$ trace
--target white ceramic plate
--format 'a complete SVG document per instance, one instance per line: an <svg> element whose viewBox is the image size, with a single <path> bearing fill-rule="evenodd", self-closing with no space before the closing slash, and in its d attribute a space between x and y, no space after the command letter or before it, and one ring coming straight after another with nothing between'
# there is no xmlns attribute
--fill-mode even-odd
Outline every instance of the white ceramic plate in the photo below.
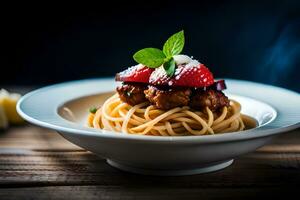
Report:
<svg viewBox="0 0 300 200"><path fill-rule="evenodd" d="M99 106L115 90L116 84L112 78L106 79L85 80L69 82L46 87L32 92L26 95L18 102L17 109L20 115L31 123L58 131L64 137L73 143L106 159L109 164L120 169L136 173L158 175L184 175L202 173L218 170L230 165L235 157L254 150L268 142L278 134L300 127L300 95L289 90L267 85L245 81L227 79L226 83L228 88L225 93L231 98L240 102L242 106L242 112L255 118L259 124L257 128L245 131L205 136L186 136L170 137L133 135L89 128L85 126L85 121L88 114L88 108L92 106Z"/></svg>

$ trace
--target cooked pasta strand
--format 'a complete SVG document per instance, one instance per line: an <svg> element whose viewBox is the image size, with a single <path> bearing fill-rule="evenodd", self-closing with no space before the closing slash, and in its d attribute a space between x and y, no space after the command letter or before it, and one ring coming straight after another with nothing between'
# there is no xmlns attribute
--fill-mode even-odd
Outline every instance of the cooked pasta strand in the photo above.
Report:
<svg viewBox="0 0 300 200"><path fill-rule="evenodd" d="M219 112L214 112L207 107L202 112L198 111L194 111L188 107L177 107L166 111L158 109L154 106L146 102L133 106L122 102L117 94L115 94L104 102L103 106L97 110L95 114L91 113L88 117L87 126L99 129L103 129L125 133L132 134L164 136L200 135L206 135L220 133L239 131L249 128L254 128L257 124L256 120L240 113L241 105L237 102L233 100L230 100L230 107L225 107Z"/></svg>

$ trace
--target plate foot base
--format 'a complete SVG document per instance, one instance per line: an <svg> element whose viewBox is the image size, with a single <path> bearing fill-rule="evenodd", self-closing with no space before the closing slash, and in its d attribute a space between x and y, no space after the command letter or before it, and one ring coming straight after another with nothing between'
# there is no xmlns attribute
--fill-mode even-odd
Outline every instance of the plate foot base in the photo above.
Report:
<svg viewBox="0 0 300 200"><path fill-rule="evenodd" d="M183 170L178 169L174 170L175 169L168 170L156 169L158 170L153 169L149 169L141 168L121 163L113 160L107 159L107 163L112 166L121 170L133 173L146 175L167 176L177 176L190 175L206 173L215 171L220 170L229 166L233 163L233 159L215 164L215 163L211 165L206 165L205 167L201 167L190 169L181 169Z"/></svg>

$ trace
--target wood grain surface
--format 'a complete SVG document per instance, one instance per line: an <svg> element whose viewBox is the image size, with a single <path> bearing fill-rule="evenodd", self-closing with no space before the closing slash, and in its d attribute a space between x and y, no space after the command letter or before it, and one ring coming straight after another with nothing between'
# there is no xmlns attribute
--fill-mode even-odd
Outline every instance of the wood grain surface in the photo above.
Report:
<svg viewBox="0 0 300 200"><path fill-rule="evenodd" d="M0 199L102 199L198 199L202 198L225 199L253 199L258 197L288 197L293 194L297 194L300 187L300 129L280 135L270 144L263 147L252 153L240 157L235 160L234 164L224 170L206 174L180 177L161 177L136 175L120 171L109 166L105 160L70 143L53 131L30 125L14 127L4 132L0 132Z"/></svg>

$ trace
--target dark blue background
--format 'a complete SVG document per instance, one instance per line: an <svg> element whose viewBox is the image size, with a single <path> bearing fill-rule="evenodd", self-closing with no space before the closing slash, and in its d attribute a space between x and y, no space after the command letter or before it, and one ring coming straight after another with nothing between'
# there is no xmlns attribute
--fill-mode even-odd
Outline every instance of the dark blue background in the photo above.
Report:
<svg viewBox="0 0 300 200"><path fill-rule="evenodd" d="M8 6L1 15L2 27L1 48L5 51L4 57L1 62L1 69L5 68L8 72L6 76L1 76L0 84L5 85L11 84L16 85L43 85L70 80L108 76L112 76L119 71L135 64L132 58L134 52L145 47L161 47L164 41L172 34L182 29L185 29L186 39L185 54L193 56L209 67L216 77L225 77L255 81L281 86L300 92L300 83L299 78L300 64L300 1L205 1L196 3L185 1L146 1L124 2L110 1L105 4L93 5L72 4L66 5L55 4L16 5Z"/></svg>

